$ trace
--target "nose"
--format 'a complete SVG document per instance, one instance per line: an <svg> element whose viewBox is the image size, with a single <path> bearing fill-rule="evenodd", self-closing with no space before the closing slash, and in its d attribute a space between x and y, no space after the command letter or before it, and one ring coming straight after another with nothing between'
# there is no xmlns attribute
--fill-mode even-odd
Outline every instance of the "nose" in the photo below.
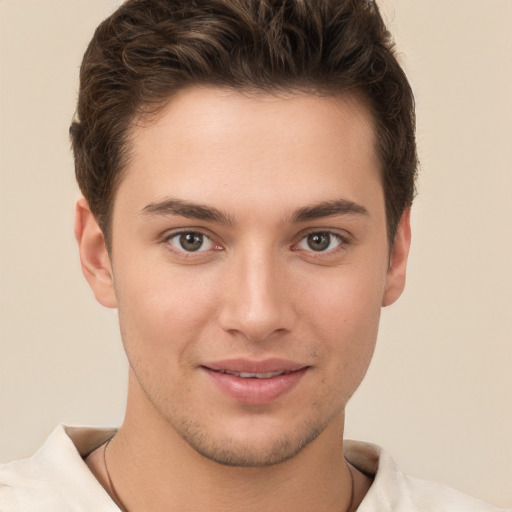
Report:
<svg viewBox="0 0 512 512"><path fill-rule="evenodd" d="M258 254L251 254L241 255L229 262L228 278L224 284L223 300L219 317L220 324L223 329L231 334L240 336L252 342L262 342L278 334L282 334L290 331L295 320L295 315L293 301L287 281L286 272L282 262L270 253L264 254L261 250Z"/></svg>

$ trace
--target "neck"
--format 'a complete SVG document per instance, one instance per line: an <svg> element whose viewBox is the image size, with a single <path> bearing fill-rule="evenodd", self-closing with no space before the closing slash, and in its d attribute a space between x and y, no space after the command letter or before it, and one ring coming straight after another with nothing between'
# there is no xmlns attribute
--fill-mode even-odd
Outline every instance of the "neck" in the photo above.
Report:
<svg viewBox="0 0 512 512"><path fill-rule="evenodd" d="M289 510L296 512L316 510L328 512L347 511L354 500L353 478L343 456L343 416L330 423L322 433L295 456L281 463L263 467L237 467L223 465L208 459L191 448L143 397L129 399L125 420L117 435L113 438L108 448L108 471L120 503L128 512L147 511L183 512L205 510L210 512L239 510L260 512L263 508L266 512Z"/></svg>

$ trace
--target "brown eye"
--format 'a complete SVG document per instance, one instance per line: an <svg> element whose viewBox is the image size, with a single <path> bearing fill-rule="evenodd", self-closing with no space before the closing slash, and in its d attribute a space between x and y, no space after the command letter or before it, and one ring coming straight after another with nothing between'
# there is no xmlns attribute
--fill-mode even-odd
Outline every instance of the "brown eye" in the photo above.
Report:
<svg viewBox="0 0 512 512"><path fill-rule="evenodd" d="M185 250L194 252L200 249L203 244L203 235L196 233L185 233L181 235L179 239L181 247Z"/></svg>
<svg viewBox="0 0 512 512"><path fill-rule="evenodd" d="M212 241L204 234L197 232L183 232L174 235L167 240L169 244L179 251L188 252L200 252L212 249L214 245Z"/></svg>
<svg viewBox="0 0 512 512"><path fill-rule="evenodd" d="M334 252L339 248L347 244L346 240L336 233L325 231L320 231L316 232L312 232L303 237L296 246L300 250L319 253L324 252L329 253Z"/></svg>
<svg viewBox="0 0 512 512"><path fill-rule="evenodd" d="M312 233L307 236L307 244L310 249L314 251L323 251L330 247L332 235L330 233L320 232L318 233Z"/></svg>

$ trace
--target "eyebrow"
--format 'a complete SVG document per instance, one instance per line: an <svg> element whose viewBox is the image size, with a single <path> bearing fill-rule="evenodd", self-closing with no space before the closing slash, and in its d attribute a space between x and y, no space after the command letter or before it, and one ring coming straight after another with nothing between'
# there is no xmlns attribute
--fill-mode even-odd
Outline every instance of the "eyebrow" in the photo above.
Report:
<svg viewBox="0 0 512 512"><path fill-rule="evenodd" d="M175 215L187 218L199 220L215 222L227 225L234 225L234 219L229 215L213 207L171 198L159 202L151 203L142 209L142 213L146 215ZM298 223L331 216L352 214L368 216L368 210L363 206L352 201L344 199L337 199L337 200L321 202L321 203L304 207L297 210L291 215L291 223Z"/></svg>
<svg viewBox="0 0 512 512"><path fill-rule="evenodd" d="M308 221L331 216L352 214L359 215L368 216L369 214L368 210L363 206L350 200L342 199L337 199L337 200L322 202L318 204L304 207L296 211L292 216L292 222L296 223Z"/></svg>
<svg viewBox="0 0 512 512"><path fill-rule="evenodd" d="M142 209L142 213L150 215L177 215L187 218L215 222L228 225L233 225L233 219L227 214L213 207L184 201L177 199L167 199L161 202L151 203Z"/></svg>

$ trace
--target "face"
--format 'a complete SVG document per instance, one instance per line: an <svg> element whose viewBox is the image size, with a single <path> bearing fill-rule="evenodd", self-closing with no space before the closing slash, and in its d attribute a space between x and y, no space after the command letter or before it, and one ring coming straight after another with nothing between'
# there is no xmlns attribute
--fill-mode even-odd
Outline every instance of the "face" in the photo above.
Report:
<svg viewBox="0 0 512 512"><path fill-rule="evenodd" d="M131 366L129 397L133 408L145 408L199 453L223 464L254 466L279 463L299 453L305 446L338 440L343 427L344 407L366 372L374 348L381 306L396 300L402 289L409 238L407 218L401 222L393 250L387 244L384 198L370 114L356 98L330 98L296 93L287 96L247 95L214 88L190 88L176 95L156 121L132 129L132 157L115 198L111 260L104 264L101 287L93 276L88 278L102 304L118 307L123 341Z"/></svg>

